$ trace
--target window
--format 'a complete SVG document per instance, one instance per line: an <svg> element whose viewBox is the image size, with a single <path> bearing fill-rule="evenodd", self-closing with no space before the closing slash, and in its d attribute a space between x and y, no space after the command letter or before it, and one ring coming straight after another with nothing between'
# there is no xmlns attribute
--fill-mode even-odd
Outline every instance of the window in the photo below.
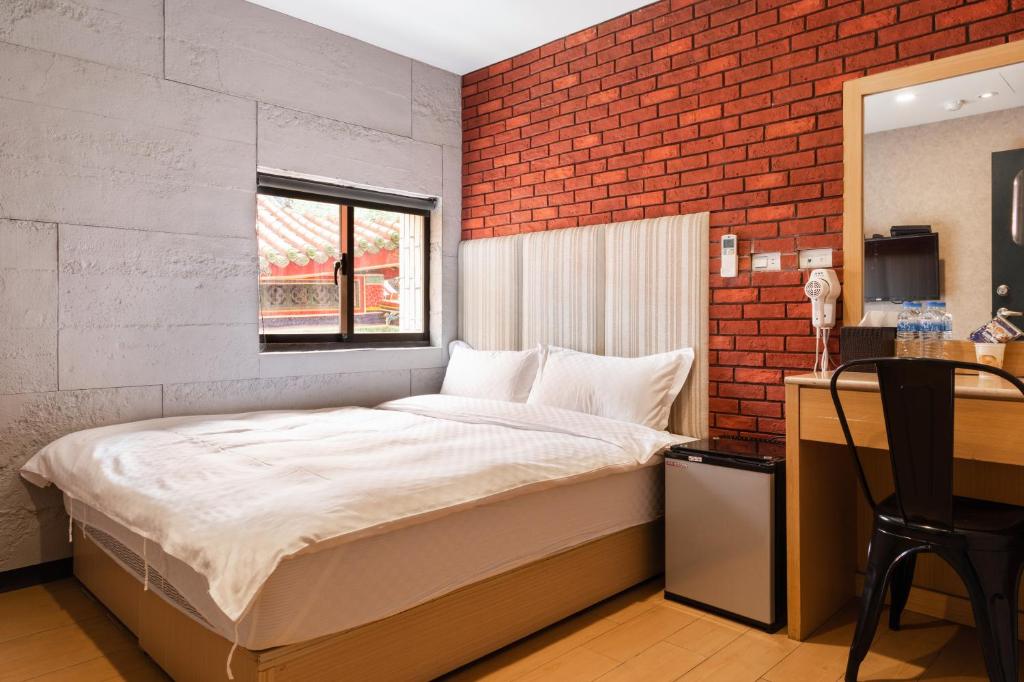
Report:
<svg viewBox="0 0 1024 682"><path fill-rule="evenodd" d="M433 200L386 194L302 180L260 174L257 195L257 236L259 259L260 342L271 348L324 347L351 345L425 345L428 341L428 270L429 218Z"/></svg>

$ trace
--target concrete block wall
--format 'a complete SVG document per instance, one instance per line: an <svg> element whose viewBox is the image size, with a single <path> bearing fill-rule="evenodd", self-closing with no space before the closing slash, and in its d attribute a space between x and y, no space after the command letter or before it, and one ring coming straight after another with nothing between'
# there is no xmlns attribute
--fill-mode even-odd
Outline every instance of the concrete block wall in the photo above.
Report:
<svg viewBox="0 0 1024 682"><path fill-rule="evenodd" d="M0 4L0 336L0 572L67 556L66 521L58 494L21 482L17 468L40 447L73 430L164 415L366 404L438 389L456 322L456 259L461 230L461 81L458 76L239 0L21 0ZM258 165L442 198L431 222L431 348L262 354L258 345L254 182Z"/></svg>

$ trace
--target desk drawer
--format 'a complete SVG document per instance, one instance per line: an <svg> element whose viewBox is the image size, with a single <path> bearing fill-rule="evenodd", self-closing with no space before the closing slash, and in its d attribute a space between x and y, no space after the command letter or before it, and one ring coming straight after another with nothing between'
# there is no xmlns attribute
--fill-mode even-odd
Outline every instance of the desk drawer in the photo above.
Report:
<svg viewBox="0 0 1024 682"><path fill-rule="evenodd" d="M1019 465L1024 465L1024 450L1019 437L1024 419L1024 402L961 398L956 401L955 454L956 458ZM860 447L888 449L880 399L877 393L864 391L839 391L855 443ZM800 439L840 444L846 443L828 389L800 387Z"/></svg>

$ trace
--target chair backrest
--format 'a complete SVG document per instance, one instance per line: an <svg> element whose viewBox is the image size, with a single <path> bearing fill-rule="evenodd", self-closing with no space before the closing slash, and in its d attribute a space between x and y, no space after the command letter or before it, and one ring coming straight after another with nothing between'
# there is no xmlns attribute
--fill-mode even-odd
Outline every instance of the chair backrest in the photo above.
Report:
<svg viewBox="0 0 1024 682"><path fill-rule="evenodd" d="M919 358L871 358L849 362L834 370L830 384L830 390L847 444L855 461L861 486L872 508L876 506L839 397L838 380L843 373L860 366L871 365L877 372L896 496L904 523L948 530L952 530L954 421L955 413L955 378L958 368L997 376L1011 383L1024 395L1024 382L1003 370L975 363Z"/></svg>

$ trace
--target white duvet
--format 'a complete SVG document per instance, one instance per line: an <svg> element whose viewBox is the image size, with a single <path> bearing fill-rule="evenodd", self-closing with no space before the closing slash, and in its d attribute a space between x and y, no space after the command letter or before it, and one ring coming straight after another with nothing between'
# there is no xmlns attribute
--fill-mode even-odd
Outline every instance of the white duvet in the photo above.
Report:
<svg viewBox="0 0 1024 682"><path fill-rule="evenodd" d="M216 416L163 418L71 433L45 447L23 466L22 475L37 485L55 484L70 498L81 501L152 542L206 578L212 599L229 619L238 622L281 560L323 541L342 542L501 497L638 467L680 438L648 427L549 407L432 394L398 400L370 409L353 407L308 411L278 411Z"/></svg>

